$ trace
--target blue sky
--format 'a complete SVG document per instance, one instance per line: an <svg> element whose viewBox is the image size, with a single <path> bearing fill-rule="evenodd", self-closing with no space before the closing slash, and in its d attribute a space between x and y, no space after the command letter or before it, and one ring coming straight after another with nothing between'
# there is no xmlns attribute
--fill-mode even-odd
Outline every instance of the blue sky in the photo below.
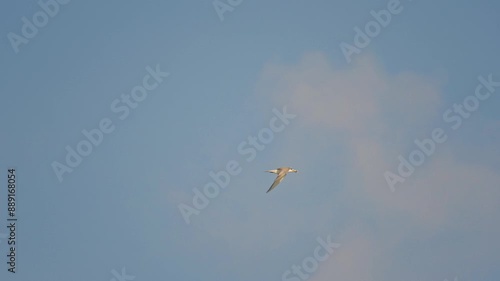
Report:
<svg viewBox="0 0 500 281"><path fill-rule="evenodd" d="M400 1L401 11L348 63L339 45L343 42L354 45L355 27L364 28L373 18L369 11L387 9L389 1L243 1L220 19L211 1L71 1L60 8L26 44L19 44L17 54L9 38L9 32L22 36L23 16L30 20L42 9L35 0L4 3L1 10L0 77L2 136L0 144L2 186L6 185L7 167L17 168L17 274L7 272L7 241L0 240L0 280L111 280L123 268L137 280L284 280L283 273L313 254L319 238L331 240L341 245L308 276L308 280L453 280L498 280L499 272L500 162L500 87L477 106L455 131L443 117L444 112L474 95L480 76L500 82L499 4L495 1ZM393 193L383 175L388 171L397 174L398 156L406 158L418 148L413 141L430 138L435 128L442 128L447 137L404 182L398 182ZM179 209L180 204L193 205L193 188L201 189L213 180L208 173L224 170L229 161L236 161L241 170L187 225ZM107 117L115 128L70 172L64 173L60 182L52 166L55 161L65 165L66 145L74 149L85 137L81 131L95 129ZM240 144L269 126L270 120L285 106L295 117L250 161L237 150ZM169 73L122 121L110 104L142 85L149 67ZM300 171L287 177L274 191L265 194L274 177L262 171L288 165ZM6 225L6 190L2 187L0 220Z"/></svg>

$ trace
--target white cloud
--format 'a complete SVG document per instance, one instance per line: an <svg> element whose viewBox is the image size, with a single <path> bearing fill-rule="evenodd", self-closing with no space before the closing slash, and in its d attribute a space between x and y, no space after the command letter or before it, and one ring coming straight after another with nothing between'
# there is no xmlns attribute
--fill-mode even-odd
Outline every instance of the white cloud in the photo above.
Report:
<svg viewBox="0 0 500 281"><path fill-rule="evenodd" d="M276 107L286 104L297 117L280 140L261 157L252 162L204 212L193 224L197 241L218 241L224 253L241 261L252 260L251 256L261 256L271 251L282 251L302 239L304 234L314 237L330 234L342 247L323 264L311 280L400 280L407 277L430 278L440 274L455 274L443 270L461 270L464 261L471 263L471 259L448 258L448 253L461 251L447 245L430 252L416 248L413 253L406 253L408 241L434 241L447 229L454 229L450 236L463 232L457 247L467 243L483 251L474 251L475 265L485 260L495 260L498 247L491 247L493 236L483 233L479 242L467 227L471 223L480 228L491 228L491 220L500 214L499 175L489 166L476 161L475 165L456 157L457 152L453 142L445 142L394 194L388 187L383 174L396 166L397 156L413 148L415 138L427 137L441 119L442 92L440 88L443 81L415 73L390 73L373 57L364 55L345 68L333 67L324 55L316 53L307 55L296 65L271 64L266 66L257 87L257 97L263 100L272 101ZM274 161L300 165L298 174L291 176L277 193L265 194L264 190L270 178L256 176L270 163L262 163L271 154ZM421 263L408 264L396 257L419 255ZM440 268L428 266L427 260L435 260L443 263ZM288 266L275 268L278 275ZM499 233L500 229L495 225L492 233ZM262 194L254 190L262 186Z"/></svg>
<svg viewBox="0 0 500 281"><path fill-rule="evenodd" d="M297 120L301 123L284 146L282 154L293 152L295 159L308 159L308 155L317 155L319 150L327 154L328 146L303 145L301 134L304 130L316 130L315 134L308 131L307 139L328 137L334 140L336 135L342 135L341 143L347 152L344 159L332 159L332 163L342 161L346 166L344 196L363 203L352 202L359 208L369 208L371 218L386 228L379 231L385 235L371 233L368 228L350 228L343 231L345 236L352 237L346 241L339 241L344 247L313 280L373 280L373 274L390 271L390 265L399 244L416 235L415 239L429 239L445 226L453 226L462 212L467 211L467 219L476 222L485 214L500 214L499 202L500 196L499 190L500 176L487 165L469 164L454 157L456 151L446 143L412 175L396 193L391 193L383 176L384 171L394 169L398 155L406 153L415 138L427 137L440 119L441 89L442 81L410 72L390 74L371 56L364 56L346 69L332 67L324 55L316 53L307 55L296 65L269 65L265 68L258 90L260 95L277 103L286 102L298 116ZM406 229L401 229L397 218L404 218ZM478 223L482 227L488 227L489 221L483 221ZM339 147L339 142L332 142L331 149ZM313 161L302 165L315 165ZM484 255L491 258L492 252ZM482 241L489 244L494 241Z"/></svg>

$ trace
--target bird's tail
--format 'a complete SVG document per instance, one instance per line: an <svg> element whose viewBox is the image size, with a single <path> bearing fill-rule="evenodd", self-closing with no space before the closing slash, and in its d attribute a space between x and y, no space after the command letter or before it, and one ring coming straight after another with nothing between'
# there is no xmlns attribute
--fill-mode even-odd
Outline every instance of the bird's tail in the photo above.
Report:
<svg viewBox="0 0 500 281"><path fill-rule="evenodd" d="M266 170L265 172L273 173L277 174L279 172L276 170Z"/></svg>

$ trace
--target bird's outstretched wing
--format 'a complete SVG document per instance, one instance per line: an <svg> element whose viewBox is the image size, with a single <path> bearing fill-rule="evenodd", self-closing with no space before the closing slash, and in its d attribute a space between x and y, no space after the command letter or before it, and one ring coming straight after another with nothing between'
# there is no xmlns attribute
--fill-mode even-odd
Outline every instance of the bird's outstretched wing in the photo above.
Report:
<svg viewBox="0 0 500 281"><path fill-rule="evenodd" d="M266 193L267 193L274 189L284 178L287 174L286 172L281 172L281 174L280 172L271 186Z"/></svg>

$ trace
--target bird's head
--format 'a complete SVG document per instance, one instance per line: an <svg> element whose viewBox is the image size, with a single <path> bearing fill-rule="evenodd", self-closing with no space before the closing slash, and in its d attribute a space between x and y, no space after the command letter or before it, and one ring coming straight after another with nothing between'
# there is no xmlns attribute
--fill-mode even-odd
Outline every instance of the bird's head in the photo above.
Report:
<svg viewBox="0 0 500 281"><path fill-rule="evenodd" d="M291 168L290 167L289 172L297 173L298 171L295 169Z"/></svg>

